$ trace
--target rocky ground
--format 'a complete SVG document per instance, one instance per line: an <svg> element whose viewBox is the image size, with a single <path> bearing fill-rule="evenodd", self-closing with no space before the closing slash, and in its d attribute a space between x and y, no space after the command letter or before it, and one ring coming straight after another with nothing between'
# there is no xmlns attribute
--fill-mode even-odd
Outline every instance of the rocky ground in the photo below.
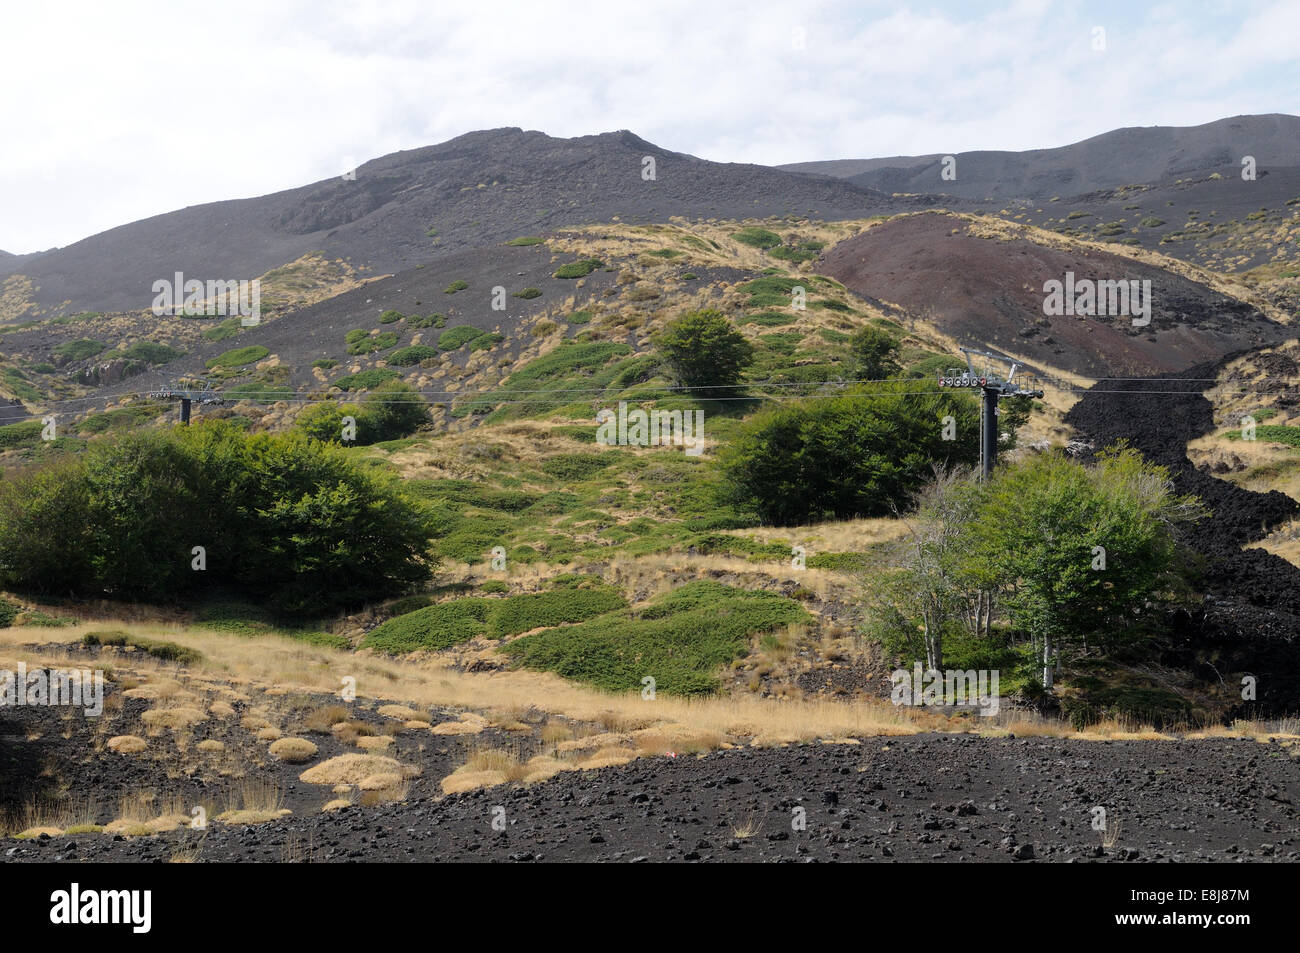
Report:
<svg viewBox="0 0 1300 953"><path fill-rule="evenodd" d="M1300 856L1296 805L1300 795L1300 765L1282 745L1243 740L1079 742L1055 739L922 735L864 740L860 745L820 745L643 759L621 767L564 774L538 785L497 787L459 795L418 797L406 803L291 816L259 826L211 825L206 832L184 830L152 837L89 835L0 842L0 856L9 861L164 861L187 849L202 861L876 861L1015 862L1170 861L1298 861ZM1092 824L1097 806L1106 810L1107 846Z"/></svg>

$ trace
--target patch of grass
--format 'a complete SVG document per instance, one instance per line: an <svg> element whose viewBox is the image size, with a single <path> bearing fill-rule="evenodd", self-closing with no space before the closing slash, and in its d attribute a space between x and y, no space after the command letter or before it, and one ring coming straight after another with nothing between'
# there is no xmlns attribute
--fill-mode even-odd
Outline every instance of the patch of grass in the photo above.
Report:
<svg viewBox="0 0 1300 953"><path fill-rule="evenodd" d="M412 315L407 318L407 324L413 328L419 329L423 329L432 327L441 328L445 326L446 320L445 316L438 313L426 315Z"/></svg>
<svg viewBox="0 0 1300 953"><path fill-rule="evenodd" d="M388 380L394 379L400 376L399 372L386 368L380 369L370 369L340 378L334 385L345 391L364 390L371 389Z"/></svg>
<svg viewBox="0 0 1300 953"><path fill-rule="evenodd" d="M695 581L655 599L639 611L614 611L580 624L548 629L519 638L501 649L527 668L550 671L618 693L641 688L646 675L654 678L657 691L684 695L709 693L718 689L718 668L747 653L751 637L812 618L797 601L773 593L738 589L710 581Z"/></svg>
<svg viewBox="0 0 1300 953"><path fill-rule="evenodd" d="M88 646L130 646L160 660L187 665L196 664L204 659L203 654L197 650L175 643L148 639L119 630L98 630L85 633L81 642Z"/></svg>
<svg viewBox="0 0 1300 953"><path fill-rule="evenodd" d="M390 365L401 366L409 366L417 364L426 359L436 357L441 353L438 348L422 345L415 345L399 349L388 356L387 361Z"/></svg>
<svg viewBox="0 0 1300 953"><path fill-rule="evenodd" d="M202 337L206 340L212 342L219 342L234 337L240 333L242 325L239 317L232 317L221 322L217 325L204 331Z"/></svg>
<svg viewBox="0 0 1300 953"><path fill-rule="evenodd" d="M163 343L151 341L138 341L124 349L113 354L127 360L138 360L153 365L164 364L183 356L186 353Z"/></svg>
<svg viewBox="0 0 1300 953"><path fill-rule="evenodd" d="M590 258L563 265L553 273L556 279L573 279L583 277L604 266L600 259Z"/></svg>
<svg viewBox="0 0 1300 953"><path fill-rule="evenodd" d="M263 359L269 355L269 349L261 345L251 345L229 350L218 356L207 361L206 366L210 368L221 367L232 368L247 365Z"/></svg>
<svg viewBox="0 0 1300 953"><path fill-rule="evenodd" d="M104 351L107 345L103 342L92 339L83 338L64 342L53 348L51 353L54 357L66 362L75 362L93 357Z"/></svg>
<svg viewBox="0 0 1300 953"><path fill-rule="evenodd" d="M404 319L405 315L394 309L388 309L381 313L378 321L382 324L388 324L395 323Z"/></svg>
<svg viewBox="0 0 1300 953"><path fill-rule="evenodd" d="M1139 223L1140 227L1153 228L1162 226L1166 224L1165 220L1152 216L1142 219Z"/></svg>
<svg viewBox="0 0 1300 953"><path fill-rule="evenodd" d="M17 423L0 426L0 449L30 448L40 443L43 426L40 421L25 421Z"/></svg>
<svg viewBox="0 0 1300 953"><path fill-rule="evenodd" d="M339 362L337 360L330 358L324 358L312 362L311 367L325 369L331 369L337 366Z"/></svg>
<svg viewBox="0 0 1300 953"><path fill-rule="evenodd" d="M509 246L532 246L544 243L544 238L537 236L522 236L510 240L504 243Z"/></svg>
<svg viewBox="0 0 1300 953"><path fill-rule="evenodd" d="M774 248L782 243L780 236L773 232L759 227L746 227L732 234L733 238L743 244L762 249Z"/></svg>
<svg viewBox="0 0 1300 953"><path fill-rule="evenodd" d="M592 317L592 312L588 310L579 310L570 314L567 319L568 323L581 325L589 323Z"/></svg>
<svg viewBox="0 0 1300 953"><path fill-rule="evenodd" d="M533 287L529 287L513 293L511 296L522 299L533 299L541 296L542 292L538 289Z"/></svg>
<svg viewBox="0 0 1300 953"><path fill-rule="evenodd" d="M486 333L480 329L467 325L450 328L442 332L438 340L438 348L442 351L452 351L460 348Z"/></svg>
<svg viewBox="0 0 1300 953"><path fill-rule="evenodd" d="M443 293L450 294L454 294L469 287L468 283L462 280L455 280L449 284Z"/></svg>
<svg viewBox="0 0 1300 953"><path fill-rule="evenodd" d="M469 343L469 350L472 352L484 350L488 350L500 343L505 339L503 334L496 332L486 332L472 339Z"/></svg>

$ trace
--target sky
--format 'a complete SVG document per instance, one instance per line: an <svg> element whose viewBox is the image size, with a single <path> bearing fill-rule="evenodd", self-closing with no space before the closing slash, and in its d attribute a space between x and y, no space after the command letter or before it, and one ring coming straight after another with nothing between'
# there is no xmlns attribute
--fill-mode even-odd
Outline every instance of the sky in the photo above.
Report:
<svg viewBox="0 0 1300 953"><path fill-rule="evenodd" d="M204 202L261 195L325 179L389 152L440 142L476 129L515 126L564 137L627 129L664 148L719 161L766 163L1060 146L1124 126L1193 125L1243 113L1300 113L1300 2L1285 0L1186 2L965 2L702 0L450 2L443 0L272 0L65 2L7 4L0 25L0 247L16 254L63 246L114 226Z"/></svg>

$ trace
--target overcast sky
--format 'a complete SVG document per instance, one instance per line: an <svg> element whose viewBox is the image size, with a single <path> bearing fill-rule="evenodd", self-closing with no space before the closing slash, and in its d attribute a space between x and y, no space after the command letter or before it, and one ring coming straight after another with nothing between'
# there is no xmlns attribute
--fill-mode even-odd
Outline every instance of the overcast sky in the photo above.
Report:
<svg viewBox="0 0 1300 953"><path fill-rule="evenodd" d="M0 30L0 248L17 254L67 244L116 225L194 204L263 194L327 178L377 155L442 141L474 129L515 126L568 137L626 128L665 148L715 160L778 163L818 159L1060 146L1121 126L1191 125L1245 113L1300 113L1300 3L1295 0L1184 2L1156 4L1059 2L945 3L731 0L598 0L594 2L395 0L225 0L207 2L8 3Z"/></svg>

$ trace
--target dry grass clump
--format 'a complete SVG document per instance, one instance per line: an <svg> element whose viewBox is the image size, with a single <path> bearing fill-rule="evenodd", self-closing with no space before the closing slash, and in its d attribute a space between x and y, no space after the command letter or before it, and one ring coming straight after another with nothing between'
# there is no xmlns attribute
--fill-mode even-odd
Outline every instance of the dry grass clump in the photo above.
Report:
<svg viewBox="0 0 1300 953"><path fill-rule="evenodd" d="M345 705L331 704L315 709L307 714L303 723L306 730L317 733L329 733L334 725L348 721L351 717L351 712Z"/></svg>
<svg viewBox="0 0 1300 953"><path fill-rule="evenodd" d="M304 763L315 757L318 752L318 747L312 742L306 739L289 737L291 738L281 738L273 742L269 748L270 755L281 761L293 764Z"/></svg>
<svg viewBox="0 0 1300 953"><path fill-rule="evenodd" d="M141 790L125 795L120 799L117 817L104 826L103 832L110 835L121 834L127 836L148 836L173 830L188 825L191 819L188 807L178 795L172 795L160 800L153 790Z"/></svg>
<svg viewBox="0 0 1300 953"><path fill-rule="evenodd" d="M229 718L234 716L235 710L231 704L223 700L218 700L209 705L209 712L212 716L220 718Z"/></svg>
<svg viewBox="0 0 1300 953"><path fill-rule="evenodd" d="M271 781L249 778L228 794L227 809L217 816L217 820L224 823L246 825L264 823L292 813L289 809L282 807L283 793L278 785Z"/></svg>
<svg viewBox="0 0 1300 953"><path fill-rule="evenodd" d="M404 722L416 720L426 723L431 719L429 715L408 706L397 704L384 704L377 709L378 715Z"/></svg>
<svg viewBox="0 0 1300 953"><path fill-rule="evenodd" d="M481 733L488 725L487 719L472 712L466 712L458 720L444 722L434 725L430 729L431 733L439 735L464 735Z"/></svg>
<svg viewBox="0 0 1300 953"><path fill-rule="evenodd" d="M174 731L188 728L207 719L207 715L204 711L190 707L177 707L154 709L143 713L141 717L144 724L152 728L167 728Z"/></svg>
<svg viewBox="0 0 1300 953"><path fill-rule="evenodd" d="M271 727L271 722L261 715L253 714L245 715L241 722L241 727L254 732L259 731L264 728Z"/></svg>
<svg viewBox="0 0 1300 953"><path fill-rule="evenodd" d="M637 757L637 751L617 746L599 748L594 754L579 763L579 767L585 770L589 770L623 765L629 763Z"/></svg>
<svg viewBox="0 0 1300 953"><path fill-rule="evenodd" d="M300 775L300 780L306 783L335 785L342 784L355 785L367 777L382 773L403 773L403 765L394 759L378 755L349 753L331 758L308 769Z"/></svg>
<svg viewBox="0 0 1300 953"><path fill-rule="evenodd" d="M530 772L529 766L521 762L517 751L497 748L481 748L472 752L467 761L441 782L443 793L451 794L525 779Z"/></svg>
<svg viewBox="0 0 1300 953"><path fill-rule="evenodd" d="M213 739L205 739L196 746L197 750L204 753L220 753L225 751L225 746L223 742Z"/></svg>
<svg viewBox="0 0 1300 953"><path fill-rule="evenodd" d="M278 728L271 726L259 729L255 734L255 738L259 741L266 742L273 742L282 737L282 732Z"/></svg>
<svg viewBox="0 0 1300 953"><path fill-rule="evenodd" d="M393 737L389 735L374 735L370 736L364 736L356 738L355 745L365 751L380 751L385 750L393 744Z"/></svg>
<svg viewBox="0 0 1300 953"><path fill-rule="evenodd" d="M127 755L138 754L146 750L148 745L144 738L133 735L120 735L108 739L107 748L116 753Z"/></svg>

